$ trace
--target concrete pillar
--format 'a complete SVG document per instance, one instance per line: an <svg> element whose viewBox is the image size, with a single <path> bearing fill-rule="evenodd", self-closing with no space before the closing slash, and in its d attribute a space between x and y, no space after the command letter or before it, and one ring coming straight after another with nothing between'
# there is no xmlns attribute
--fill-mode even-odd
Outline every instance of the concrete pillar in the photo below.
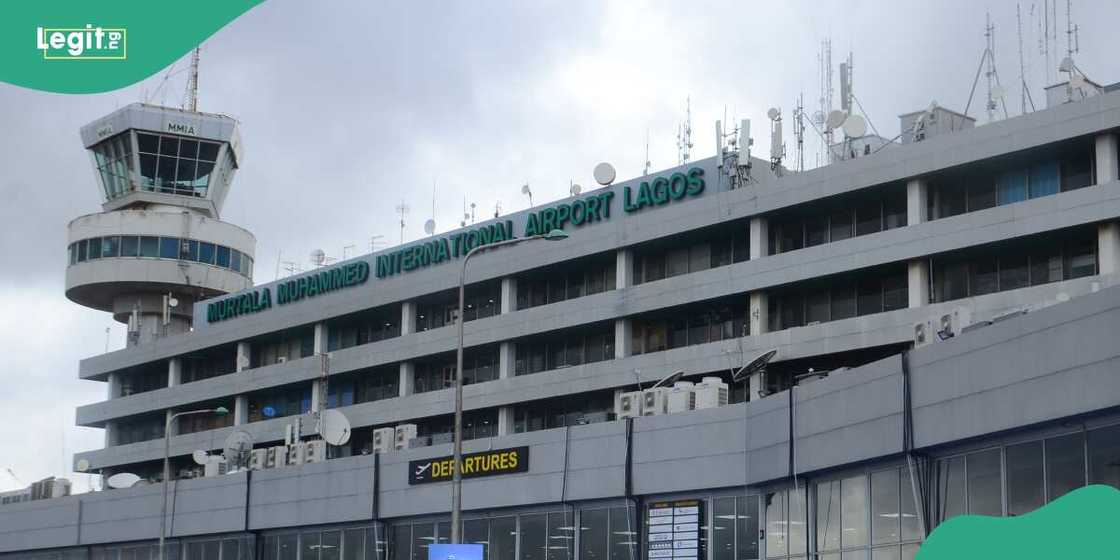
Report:
<svg viewBox="0 0 1120 560"><path fill-rule="evenodd" d="M322 401L323 394L322 387L325 381L317 379L312 382L311 405L311 412L319 411L321 406L325 411L326 407L326 403Z"/></svg>
<svg viewBox="0 0 1120 560"><path fill-rule="evenodd" d="M926 259L916 259L908 262L908 307L913 308L924 306L930 304L930 276L929 261Z"/></svg>
<svg viewBox="0 0 1120 560"><path fill-rule="evenodd" d="M248 423L249 407L248 395L237 395L235 402L234 415L234 425L237 426L243 425Z"/></svg>
<svg viewBox="0 0 1120 560"><path fill-rule="evenodd" d="M1105 134L1097 135L1095 144L1096 176L1096 184L1103 184L1115 181L1120 177L1120 171L1118 171L1118 148L1117 137L1115 134L1107 133Z"/></svg>
<svg viewBox="0 0 1120 560"><path fill-rule="evenodd" d="M172 358L169 360L168 375L168 380L167 387L176 387L182 383L182 362L181 358Z"/></svg>
<svg viewBox="0 0 1120 560"><path fill-rule="evenodd" d="M1103 275L1110 274L1120 273L1120 222L1104 222L1098 226L1098 261L1099 273Z"/></svg>
<svg viewBox="0 0 1120 560"><path fill-rule="evenodd" d="M756 216L751 218L749 235L750 251L750 259L754 260L768 255L769 245L768 218L761 216Z"/></svg>
<svg viewBox="0 0 1120 560"><path fill-rule="evenodd" d="M514 428L515 420L514 407L510 406L500 407L498 414L498 437L509 435L515 433Z"/></svg>
<svg viewBox="0 0 1120 560"><path fill-rule="evenodd" d="M750 294L749 311L749 327L751 336L756 336L768 332L769 328L768 311L769 311L768 296L766 292L757 291Z"/></svg>
<svg viewBox="0 0 1120 560"><path fill-rule="evenodd" d="M757 373L749 377L748 386L748 390L747 401L754 401L761 398L761 392L764 388L764 384L763 373Z"/></svg>
<svg viewBox="0 0 1120 560"><path fill-rule="evenodd" d="M502 314L509 313L517 310L517 281L516 277L503 277L501 281L501 305L500 309Z"/></svg>
<svg viewBox="0 0 1120 560"><path fill-rule="evenodd" d="M167 435L174 436L179 434L178 424L178 420L171 422L170 427L170 433ZM165 413L165 428L167 425L167 423L171 418L175 411L169 408Z"/></svg>
<svg viewBox="0 0 1120 560"><path fill-rule="evenodd" d="M616 289L623 289L634 285L633 268L633 252L629 249L620 249L616 251Z"/></svg>
<svg viewBox="0 0 1120 560"><path fill-rule="evenodd" d="M313 352L315 355L327 352L328 342L328 328L326 323L319 322L314 325L314 334L313 338L314 342L314 348Z"/></svg>
<svg viewBox="0 0 1120 560"><path fill-rule="evenodd" d="M121 389L120 374L116 372L108 373L107 382L107 387L108 399L113 399L121 396Z"/></svg>
<svg viewBox="0 0 1120 560"><path fill-rule="evenodd" d="M910 179L907 183L907 225L914 225L929 221L929 216L927 215L928 203L928 183L923 179Z"/></svg>
<svg viewBox="0 0 1120 560"><path fill-rule="evenodd" d="M503 341L499 347L499 378L510 378L516 376L516 343L511 341Z"/></svg>
<svg viewBox="0 0 1120 560"><path fill-rule="evenodd" d="M412 362L402 362L399 366L399 396L407 396L415 393L415 364Z"/></svg>
<svg viewBox="0 0 1120 560"><path fill-rule="evenodd" d="M115 421L106 421L104 429L104 447L112 447L115 443L114 435L115 437Z"/></svg>
<svg viewBox="0 0 1120 560"><path fill-rule="evenodd" d="M243 341L237 343L236 352L237 352L236 365L236 371L242 371L250 368L252 363L251 358L251 346L249 342Z"/></svg>
<svg viewBox="0 0 1120 560"><path fill-rule="evenodd" d="M615 359L625 358L633 355L633 324L631 319L625 318L615 319L615 339L614 343L615 351Z"/></svg>
<svg viewBox="0 0 1120 560"><path fill-rule="evenodd" d="M402 335L411 334L416 332L416 304L412 301L406 301L401 303L401 317L400 322Z"/></svg>

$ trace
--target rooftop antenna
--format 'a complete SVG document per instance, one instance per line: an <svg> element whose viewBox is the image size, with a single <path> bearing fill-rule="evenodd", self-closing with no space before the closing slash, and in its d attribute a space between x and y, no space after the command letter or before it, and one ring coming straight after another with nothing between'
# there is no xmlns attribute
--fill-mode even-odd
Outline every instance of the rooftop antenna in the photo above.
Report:
<svg viewBox="0 0 1120 560"><path fill-rule="evenodd" d="M1035 109L1033 98L1031 98L1026 76L1022 31L1021 6L1016 4L1017 29L1018 41L1018 48L1020 72L1021 102L1021 114L1026 114L1028 101L1029 101L1032 113Z"/></svg>
<svg viewBox="0 0 1120 560"><path fill-rule="evenodd" d="M198 111L198 75L201 44L192 51L187 89L186 110L197 113Z"/></svg>
<svg viewBox="0 0 1120 560"><path fill-rule="evenodd" d="M500 215L501 207L501 203L499 199L495 204L494 213L494 218L498 218Z"/></svg>
<svg viewBox="0 0 1120 560"><path fill-rule="evenodd" d="M322 267L326 263L327 257L325 253L322 249L316 249L310 252L309 258L310 262L316 267Z"/></svg>
<svg viewBox="0 0 1120 560"><path fill-rule="evenodd" d="M819 75L820 85L819 108L815 118L818 126L824 129L828 115L832 112L832 95L833 91L832 84L831 39L826 39L821 42L821 49L818 55ZM831 150L832 138L831 129L827 129L822 137L822 147L821 152L826 155L822 163L826 164L831 162Z"/></svg>
<svg viewBox="0 0 1120 560"><path fill-rule="evenodd" d="M436 181L433 177L432 186L432 205L430 217L424 224L424 230L426 234L430 236L434 234L436 226L434 218L435 217L436 201Z"/></svg>
<svg viewBox="0 0 1120 560"><path fill-rule="evenodd" d="M569 191L572 197L577 196L581 194L582 190L582 186L578 184L574 183L574 180L570 180Z"/></svg>
<svg viewBox="0 0 1120 560"><path fill-rule="evenodd" d="M1004 90L999 80L995 65L994 54L995 43L994 34L994 26L991 22L990 12L986 16L985 35L986 47L982 54L981 58L964 113L967 115L979 80L981 71L986 69L985 74L987 85L987 99L985 108L989 123L995 119L996 110L1002 107L1003 117L1007 118L1006 104L1004 102Z"/></svg>
<svg viewBox="0 0 1120 560"><path fill-rule="evenodd" d="M643 175L648 175L650 170L651 164L649 154L649 129L647 128L646 140L645 145L645 162L644 166Z"/></svg>
<svg viewBox="0 0 1120 560"><path fill-rule="evenodd" d="M375 235L370 237L370 252L372 253L377 251L377 250L385 245L385 243L382 239L385 237L382 235Z"/></svg>
<svg viewBox="0 0 1120 560"><path fill-rule="evenodd" d="M800 93L794 111L794 131L796 140L797 166L798 171L804 171L804 134L805 130L804 119L803 93Z"/></svg>
<svg viewBox="0 0 1120 560"><path fill-rule="evenodd" d="M403 200L395 209L399 216L400 238L400 242L403 246L404 239L405 221L405 217L411 209Z"/></svg>
<svg viewBox="0 0 1120 560"><path fill-rule="evenodd" d="M1072 16L1072 0L1067 0L1067 57L1072 58L1073 55L1079 53L1079 37L1078 39L1079 26L1073 23Z"/></svg>
<svg viewBox="0 0 1120 560"><path fill-rule="evenodd" d="M470 215L467 211L467 200L464 194L463 201L463 212L462 219L460 223L460 227L465 227L469 218L470 220Z"/></svg>
<svg viewBox="0 0 1120 560"><path fill-rule="evenodd" d="M771 146L770 150L771 170L777 175L781 175L781 161L785 154L785 146L782 136L782 121L780 109L776 108L770 108L766 114L771 121Z"/></svg>
<svg viewBox="0 0 1120 560"><path fill-rule="evenodd" d="M690 97L686 97L686 121L680 125L679 124L677 141L678 153L678 164L682 164L687 163L690 159L690 151L693 146L691 139L691 120Z"/></svg>
<svg viewBox="0 0 1120 560"><path fill-rule="evenodd" d="M529 202L529 206L532 207L533 205L532 197L532 193L529 183L524 183L521 188L521 192L528 197Z"/></svg>

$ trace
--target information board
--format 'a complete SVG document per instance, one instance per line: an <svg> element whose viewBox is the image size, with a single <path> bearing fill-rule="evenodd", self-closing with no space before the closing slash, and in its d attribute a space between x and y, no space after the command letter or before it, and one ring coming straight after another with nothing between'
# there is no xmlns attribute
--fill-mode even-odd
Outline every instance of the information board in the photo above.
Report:
<svg viewBox="0 0 1120 560"><path fill-rule="evenodd" d="M701 529L704 523L703 500L678 500L669 502L654 502L649 504L647 510L647 540L646 547L648 559L675 559L697 560L705 558Z"/></svg>

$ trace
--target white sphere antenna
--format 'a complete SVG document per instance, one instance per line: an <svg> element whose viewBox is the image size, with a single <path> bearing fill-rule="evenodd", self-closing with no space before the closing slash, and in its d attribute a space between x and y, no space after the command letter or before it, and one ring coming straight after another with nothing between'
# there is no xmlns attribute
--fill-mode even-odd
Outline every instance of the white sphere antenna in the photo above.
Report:
<svg viewBox="0 0 1120 560"><path fill-rule="evenodd" d="M862 117L858 115L849 115L842 125L844 134L850 138L859 138L864 136L867 131L867 127L866 120Z"/></svg>
<svg viewBox="0 0 1120 560"><path fill-rule="evenodd" d="M116 489L123 489L132 487L141 479L138 475L131 473L125 472L123 473L118 473L111 476L106 481L109 487Z"/></svg>
<svg viewBox="0 0 1120 560"><path fill-rule="evenodd" d="M614 167L609 163L603 162L596 165L593 171L594 178L598 184L605 186L610 185L616 179L616 172Z"/></svg>
<svg viewBox="0 0 1120 560"><path fill-rule="evenodd" d="M428 219L424 225L424 230L427 235L431 235L434 234L436 226L434 219Z"/></svg>
<svg viewBox="0 0 1120 560"><path fill-rule="evenodd" d="M344 414L336 410L326 410L321 413L319 423L318 432L328 444L335 446L345 445L349 440L351 433L351 424Z"/></svg>

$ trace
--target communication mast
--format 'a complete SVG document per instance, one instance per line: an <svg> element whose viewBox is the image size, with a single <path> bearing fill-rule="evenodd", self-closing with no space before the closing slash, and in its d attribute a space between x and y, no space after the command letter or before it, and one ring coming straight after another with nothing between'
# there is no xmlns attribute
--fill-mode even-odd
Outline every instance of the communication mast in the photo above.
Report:
<svg viewBox="0 0 1120 560"><path fill-rule="evenodd" d="M827 117L831 112L833 100L831 53L831 39L826 39L821 42L821 48L818 55L820 90L818 111L814 116L814 121L818 128L824 129ZM822 142L821 153L826 154L824 161L819 163L826 164L831 162L831 152L832 136L831 131L826 131L822 136Z"/></svg>
<svg viewBox="0 0 1120 560"><path fill-rule="evenodd" d="M687 163L690 159L690 151L693 146L691 139L691 123L690 96L686 99L686 121L679 126L677 139L678 155L678 164L682 164Z"/></svg>
<svg viewBox="0 0 1120 560"><path fill-rule="evenodd" d="M200 44L192 52L187 89L187 96L185 109L191 112L198 112L198 80L200 52Z"/></svg>
<svg viewBox="0 0 1120 560"><path fill-rule="evenodd" d="M805 130L804 119L804 115L803 94L800 94L797 101L794 111L794 131L796 140L797 162L797 167L798 171L804 171L804 134Z"/></svg>
<svg viewBox="0 0 1120 560"><path fill-rule="evenodd" d="M643 175L648 175L651 165L649 154L649 129L647 128L646 140L645 145L645 162L644 166Z"/></svg>
<svg viewBox="0 0 1120 560"><path fill-rule="evenodd" d="M1020 71L1021 105L1021 114L1026 114L1028 101L1030 103L1031 111L1035 110L1033 99L1031 96L1026 75L1026 68L1024 54L1022 28L1021 8L1018 3L1016 6L1018 48Z"/></svg>
<svg viewBox="0 0 1120 560"><path fill-rule="evenodd" d="M403 246L404 239L405 221L405 217L411 209L403 200L395 209L399 217L400 238L400 242Z"/></svg>
<svg viewBox="0 0 1120 560"><path fill-rule="evenodd" d="M1000 82L995 65L994 53L995 45L994 32L995 26L991 23L990 12L986 16L985 34L986 47L982 54L981 59L964 112L967 116L982 70L984 72L987 84L987 97L985 110L987 114L989 123L995 119L996 110L1002 108L1003 117L1007 118L1006 105L1004 101L1005 93L1004 89Z"/></svg>

